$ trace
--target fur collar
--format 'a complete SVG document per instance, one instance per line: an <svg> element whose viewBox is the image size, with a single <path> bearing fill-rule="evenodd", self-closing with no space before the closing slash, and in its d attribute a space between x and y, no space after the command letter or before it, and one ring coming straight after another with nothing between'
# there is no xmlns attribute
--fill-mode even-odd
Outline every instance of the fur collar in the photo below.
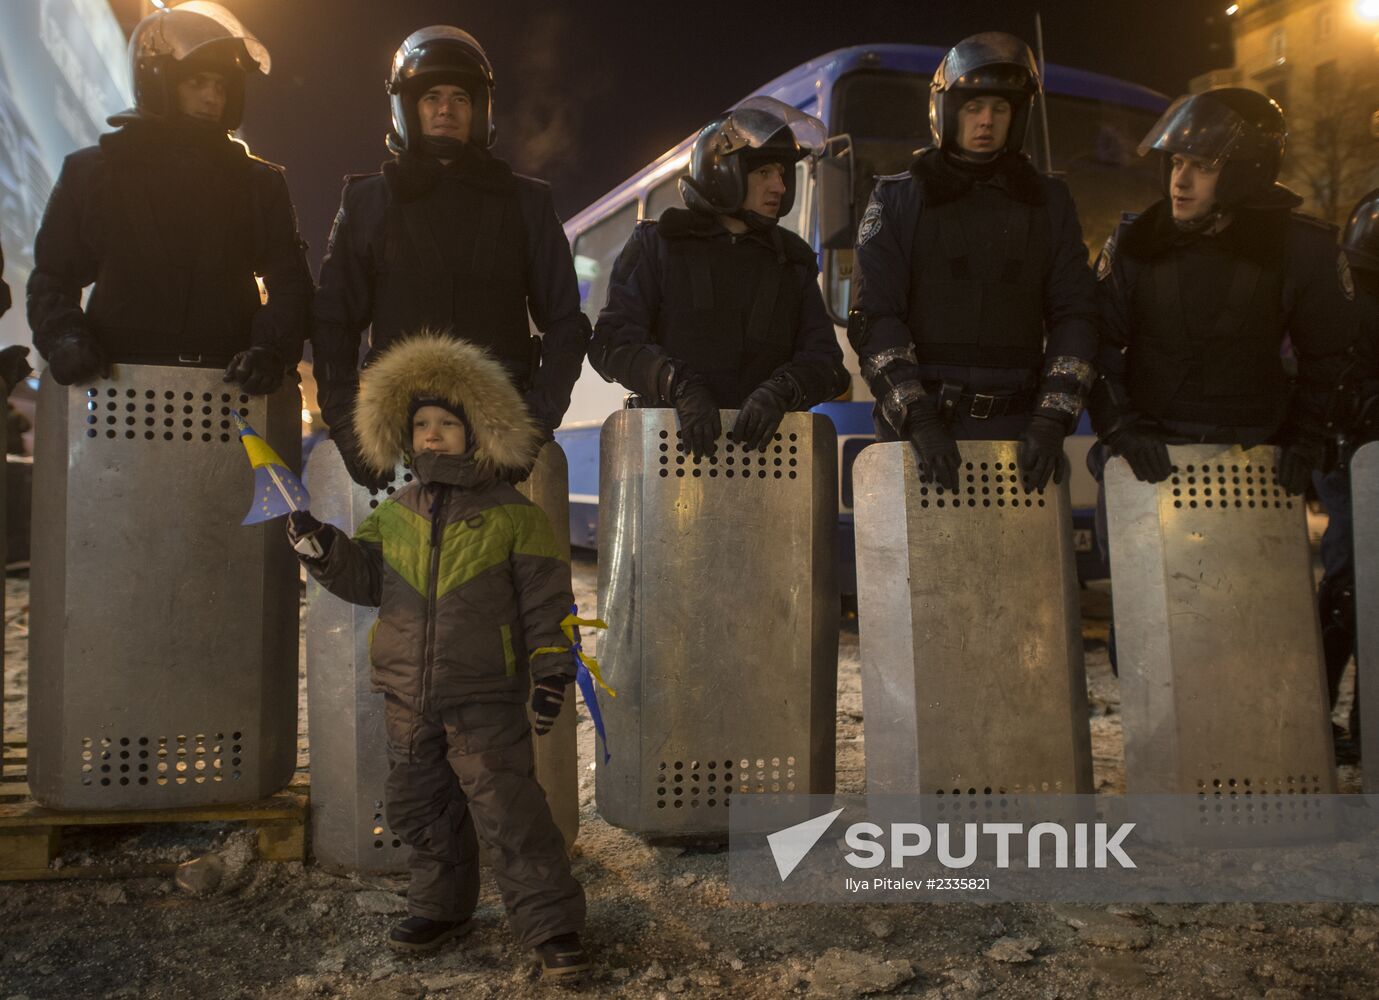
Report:
<svg viewBox="0 0 1379 1000"><path fill-rule="evenodd" d="M454 180L484 190L502 194L512 191L515 187L513 171L505 162L494 157L487 152L466 144L458 158L446 165L435 158L413 153L402 153L382 165L382 173L393 197L399 201L416 200L429 194L444 180Z"/></svg>
<svg viewBox="0 0 1379 1000"><path fill-rule="evenodd" d="M669 208L663 211L657 223L657 230L664 239L707 238L730 235L713 215L687 209ZM816 260L813 249L795 233L778 225L764 230L751 229L737 238L755 242L786 260L796 263L812 262Z"/></svg>
<svg viewBox="0 0 1379 1000"><path fill-rule="evenodd" d="M539 434L517 389L513 386L502 366L480 347L443 334L426 330L391 345L361 375L354 422L365 461L384 474L410 451L410 406L417 396L438 397L463 411L475 438L468 454L485 474L530 468L540 445Z"/></svg>
<svg viewBox="0 0 1379 1000"><path fill-rule="evenodd" d="M1153 204L1132 222L1118 242L1120 251L1137 260L1149 261L1200 241L1206 241L1224 252L1265 265L1273 265L1283 261L1292 204L1284 199L1267 199L1253 205L1236 209L1229 225L1218 233L1208 236L1182 232L1173 222L1168 201L1164 199Z"/></svg>
<svg viewBox="0 0 1379 1000"><path fill-rule="evenodd" d="M973 165L961 164L935 146L921 151L910 167L910 173L922 187L925 205L935 206L954 201L964 196L981 180L1000 187L1016 200L1031 205L1044 204L1047 199L1043 179L1023 153L1006 152L987 165Z"/></svg>
<svg viewBox="0 0 1379 1000"><path fill-rule="evenodd" d="M252 159L245 146L222 131L189 121L167 121L137 118L120 119L120 127L99 137L99 145L103 153L114 160L134 163L153 162L171 162L185 156L187 151L203 156L217 165L248 167Z"/></svg>

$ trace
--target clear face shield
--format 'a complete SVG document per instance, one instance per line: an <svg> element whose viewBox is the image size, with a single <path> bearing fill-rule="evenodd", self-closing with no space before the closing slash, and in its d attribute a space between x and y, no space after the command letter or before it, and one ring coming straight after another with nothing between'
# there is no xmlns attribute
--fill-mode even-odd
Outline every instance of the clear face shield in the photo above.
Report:
<svg viewBox="0 0 1379 1000"><path fill-rule="evenodd" d="M1181 97L1169 107L1139 145L1138 152L1142 157L1153 150L1190 157L1212 167L1218 167L1242 145L1250 130L1244 119L1229 107L1199 95Z"/></svg>
<svg viewBox="0 0 1379 1000"><path fill-rule="evenodd" d="M723 156L743 150L760 149L767 145L784 128L788 128L799 151L795 159L820 155L827 140L827 130L820 120L774 98L757 96L745 100L733 108L724 121L717 138L718 152Z"/></svg>
<svg viewBox="0 0 1379 1000"><path fill-rule="evenodd" d="M188 0L174 8L156 12L142 22L131 40L132 53L136 60L167 56L179 62L213 52L219 54L226 50L227 43L237 43L232 50L236 61L245 72L257 71L267 75L271 67L271 59L265 46L225 8L209 0Z"/></svg>

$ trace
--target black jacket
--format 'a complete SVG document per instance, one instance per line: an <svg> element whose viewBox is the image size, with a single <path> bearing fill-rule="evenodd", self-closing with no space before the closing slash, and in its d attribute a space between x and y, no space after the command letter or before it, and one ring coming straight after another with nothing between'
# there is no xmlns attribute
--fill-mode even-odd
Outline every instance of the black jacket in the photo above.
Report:
<svg viewBox="0 0 1379 1000"><path fill-rule="evenodd" d="M1122 222L1097 261L1097 272L1103 339L1096 366L1109 388L1096 393L1091 417L1102 436L1136 417L1188 424L1249 429L1247 444L1324 429L1332 396L1360 334L1354 281L1332 226L1292 212L1301 199L1277 186L1247 206L1237 209L1229 225L1214 235L1184 233L1174 224L1168 203L1160 200L1143 213ZM1284 365L1289 343L1296 362L1295 380Z"/></svg>
<svg viewBox="0 0 1379 1000"><path fill-rule="evenodd" d="M992 384L1016 384L998 374L1001 369L1026 369L1026 381L1038 383L1035 411L1071 423L1089 380L1088 371L1097 346L1095 286L1074 203L1064 181L1039 175L1022 154L1005 154L984 170L960 170L943 151L931 147L921 152L906 173L879 178L859 229L855 261L853 309L866 318L858 342L853 344L868 371L867 359L912 358L921 338L911 328L912 318L927 304L911 301L925 285L917 264L923 254L935 249L917 241L926 213L986 197L999 199L1013 210L1028 205L1047 245L1035 247L1044 263L1040 292L1029 303L1035 315L1023 319L1043 331L1042 353L1017 350L1006 364L994 359L958 359L947 364L969 366L977 375L988 367ZM985 304L976 296L974 301L950 303L953 311L977 313ZM972 265L973 272L990 271L992 262L984 257ZM931 370L943 361L921 366L921 377L929 379ZM973 253L990 254L998 250L972 247Z"/></svg>
<svg viewBox="0 0 1379 1000"><path fill-rule="evenodd" d="M244 146L224 134L195 125L128 119L94 145L66 157L35 241L35 265L27 286L28 316L36 347L45 358L57 339L70 332L93 337L108 360L151 364L198 356L206 366L221 364L250 345L274 348L290 367L300 358L313 285L282 168L250 156ZM263 278L269 301L261 305L256 275ZM83 288L95 284L85 310L80 302Z"/></svg>
<svg viewBox="0 0 1379 1000"><path fill-rule="evenodd" d="M794 233L778 226L734 236L708 214L668 208L659 220L639 223L614 264L607 303L599 315L589 353L594 368L605 380L618 382L652 402L658 402L657 373L663 363L675 359L706 379L720 406L735 409L761 383L777 375L787 375L799 391L799 405L804 408L832 399L848 387L842 352L818 286L818 270L814 250Z"/></svg>
<svg viewBox="0 0 1379 1000"><path fill-rule="evenodd" d="M447 165L428 157L406 153L385 164L379 173L348 177L321 270L312 325L313 360L324 420L332 427L349 418L357 388L361 334L371 325L370 357L394 340L428 326L487 346L506 365L536 418L552 429L560 424L581 369L589 336L589 323L580 310L579 292L569 246L545 182L514 174L506 163L468 145L460 158ZM426 297L432 271L446 284L443 297ZM526 315L544 336L532 342Z"/></svg>

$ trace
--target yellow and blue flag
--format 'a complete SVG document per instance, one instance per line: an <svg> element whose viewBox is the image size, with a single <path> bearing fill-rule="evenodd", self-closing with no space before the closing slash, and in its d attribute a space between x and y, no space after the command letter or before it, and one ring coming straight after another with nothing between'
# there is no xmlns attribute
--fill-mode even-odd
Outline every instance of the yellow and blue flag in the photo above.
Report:
<svg viewBox="0 0 1379 1000"><path fill-rule="evenodd" d="M287 467L284 461L247 423L239 414L235 412L234 417L240 439L255 471L255 502L241 524L248 525L260 523L295 511L309 509L310 496L298 477Z"/></svg>

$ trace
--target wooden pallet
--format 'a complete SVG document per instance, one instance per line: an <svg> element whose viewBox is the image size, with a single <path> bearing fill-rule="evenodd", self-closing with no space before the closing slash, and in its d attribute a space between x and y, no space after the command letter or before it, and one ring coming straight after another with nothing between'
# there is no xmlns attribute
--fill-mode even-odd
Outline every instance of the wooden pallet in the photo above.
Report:
<svg viewBox="0 0 1379 1000"><path fill-rule="evenodd" d="M169 874L176 866L172 864L56 868L49 867L58 854L62 830L79 827L220 822L242 822L256 829L258 858L273 861L304 861L309 792L308 777L300 771L287 789L258 801L233 805L196 806L154 810L100 811L57 811L44 808L32 799L26 782L27 750L25 743L3 744L3 765L0 769L0 881L132 877Z"/></svg>

